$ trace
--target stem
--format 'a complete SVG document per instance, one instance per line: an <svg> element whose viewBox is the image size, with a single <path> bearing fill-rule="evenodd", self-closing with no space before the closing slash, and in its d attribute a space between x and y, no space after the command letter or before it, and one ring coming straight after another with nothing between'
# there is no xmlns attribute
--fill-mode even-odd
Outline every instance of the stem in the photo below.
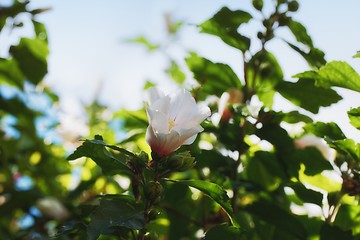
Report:
<svg viewBox="0 0 360 240"><path fill-rule="evenodd" d="M340 201L341 199L344 195L345 194L341 191L338 195L335 202L330 206L329 207L329 211L328 215L325 219L325 222L330 224L331 223L334 221L339 209L341 205Z"/></svg>

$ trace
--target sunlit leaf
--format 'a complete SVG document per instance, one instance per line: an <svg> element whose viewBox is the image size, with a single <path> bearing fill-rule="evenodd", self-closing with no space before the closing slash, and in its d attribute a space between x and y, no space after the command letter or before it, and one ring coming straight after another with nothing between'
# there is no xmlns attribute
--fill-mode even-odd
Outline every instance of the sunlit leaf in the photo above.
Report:
<svg viewBox="0 0 360 240"><path fill-rule="evenodd" d="M360 58L360 51L359 51L352 57L355 58Z"/></svg>
<svg viewBox="0 0 360 240"><path fill-rule="evenodd" d="M181 85L185 81L186 77L186 76L182 70L180 68L176 62L172 61L171 62L170 66L167 70L167 72L175 82Z"/></svg>
<svg viewBox="0 0 360 240"><path fill-rule="evenodd" d="M188 66L193 73L195 78L200 85L199 99L204 99L208 95L213 95L220 96L230 88L241 88L241 83L239 79L232 69L228 65L220 63L214 63L207 59L203 58L199 56L192 52L189 57L186 58L186 62Z"/></svg>
<svg viewBox="0 0 360 240"><path fill-rule="evenodd" d="M299 79L296 83L284 81L280 82L276 87L277 91L285 98L292 102L292 103L309 111L313 113L318 113L320 107L325 107L337 102L343 98L333 90L328 88L324 88L315 86L315 81L312 79Z"/></svg>
<svg viewBox="0 0 360 240"><path fill-rule="evenodd" d="M21 89L23 88L23 84L25 79L23 75L16 62L12 59L0 59L0 83L6 83L10 85L16 86Z"/></svg>
<svg viewBox="0 0 360 240"><path fill-rule="evenodd" d="M250 45L250 39L240 34L238 31L239 26L244 23L247 23L252 17L250 14L244 11L240 10L233 11L226 7L223 7L220 11L215 14L212 18L206 21L199 25L201 32L211 34L219 37L227 44L233 47L240 49L241 51L245 51L249 49Z"/></svg>
<svg viewBox="0 0 360 240"><path fill-rule="evenodd" d="M313 47L312 39L311 38L307 32L306 28L300 23L292 19L291 20L288 26L291 31L294 35L297 41L306 45L310 47Z"/></svg>
<svg viewBox="0 0 360 240"><path fill-rule="evenodd" d="M135 43L140 44L146 47L148 51L153 51L158 49L159 47L159 45L151 43L146 37L142 36L132 39L126 41L130 43Z"/></svg>
<svg viewBox="0 0 360 240"><path fill-rule="evenodd" d="M359 162L360 162L360 143L354 143L356 142L352 139L348 139L338 140L334 141L330 139L326 139L330 146L341 152L342 152L348 155L353 159Z"/></svg>
<svg viewBox="0 0 360 240"><path fill-rule="evenodd" d="M324 123L322 122L315 122L317 123L313 123L307 124L304 128L304 129L306 133L310 133L317 136L321 138L324 138L325 136L329 137L334 140L337 140L346 138L346 137L337 124L333 122Z"/></svg>
<svg viewBox="0 0 360 240"><path fill-rule="evenodd" d="M309 71L298 74L293 77L300 78L311 78L315 79L318 86L327 87L331 87L333 86L345 88L356 91L360 92L360 76L348 63L340 61L333 61L328 63L317 71Z"/></svg>
<svg viewBox="0 0 360 240"><path fill-rule="evenodd" d="M348 116L350 120L350 123L356 128L360 130L360 107L356 108L354 108L347 112Z"/></svg>

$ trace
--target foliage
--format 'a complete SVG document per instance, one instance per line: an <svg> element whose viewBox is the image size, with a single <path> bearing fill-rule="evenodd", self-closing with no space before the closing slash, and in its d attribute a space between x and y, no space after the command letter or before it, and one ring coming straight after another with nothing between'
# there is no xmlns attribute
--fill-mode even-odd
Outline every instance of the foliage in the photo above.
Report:
<svg viewBox="0 0 360 240"><path fill-rule="evenodd" d="M18 15L24 14L33 27L33 36L20 38L18 43L8 49L9 55L0 60L0 239L46 239L51 236L60 239L220 239L360 239L359 197L360 193L360 144L346 137L338 125L332 122L314 122L310 114L317 114L321 108L331 106L342 99L334 87L346 88L360 93L360 76L348 63L338 61L326 62L322 51L315 46L305 27L292 17L299 7L298 1L277 0L270 14L262 13L265 1L253 0L252 3L262 25L256 37L247 35L238 29L259 19L243 10L234 10L224 7L211 18L197 25L200 32L216 37L242 55L242 71L236 71L226 64L212 61L190 51L182 63L166 54L166 44L156 44L143 37L134 38L128 42L144 45L149 52L164 52L170 63L165 71L176 85L184 86L191 81L196 82L191 91L196 101L208 102L212 115L198 127L196 133L204 129L192 144L183 146L161 157L146 144L147 114L144 108L134 111L123 109L111 113L111 118L105 117L110 110L95 101L86 108L90 136L82 136L84 140L74 139L49 140L47 136L58 129L58 120L51 115L51 111L56 111L57 96L43 84L43 79L47 72L48 41L45 26L36 20L36 16L47 9L29 9L28 2L15 0L11 5L0 7L0 30L19 28ZM284 79L283 70L268 45L277 35L280 28L289 30L295 41L281 39L310 65L311 70L294 75L294 79ZM289 112L274 111L274 96L282 96L294 105L294 110ZM174 22L166 15L168 38L181 37L180 30L184 25L180 22ZM360 129L360 107L347 110L348 117L355 130ZM35 96L46 100L47 104L43 109L30 101ZM38 124L41 119L52 120L46 130L41 131ZM303 125L301 132L292 134L288 127ZM66 143L77 149L67 153ZM157 85L149 81L145 85L145 89ZM4 88L13 93L10 97L3 94ZM170 131L176 122L167 122ZM262 107L254 107L260 100ZM257 41L261 47L254 49ZM154 113L159 113L160 105ZM188 123L182 123L185 129Z"/></svg>

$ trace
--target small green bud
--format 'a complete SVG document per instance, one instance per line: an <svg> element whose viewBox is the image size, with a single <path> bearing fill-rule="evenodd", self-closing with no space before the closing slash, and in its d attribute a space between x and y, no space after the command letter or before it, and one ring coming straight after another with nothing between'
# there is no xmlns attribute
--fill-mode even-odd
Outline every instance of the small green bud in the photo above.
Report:
<svg viewBox="0 0 360 240"><path fill-rule="evenodd" d="M253 0L252 3L255 9L258 9L256 10L261 11L263 7L263 0Z"/></svg>
<svg viewBox="0 0 360 240"><path fill-rule="evenodd" d="M259 32L258 31L257 36L261 41L264 37L264 34L262 32Z"/></svg>
<svg viewBox="0 0 360 240"><path fill-rule="evenodd" d="M294 1L289 2L288 5L288 11L292 12L296 12L299 8L299 4L298 2L294 0Z"/></svg>
<svg viewBox="0 0 360 240"><path fill-rule="evenodd" d="M177 171L183 171L187 170L191 168L195 165L195 158L194 158L191 156L189 151L187 151L185 152L177 153L170 156L169 157L167 161L168 161L169 166L173 166L174 167L170 170Z"/></svg>
<svg viewBox="0 0 360 240"><path fill-rule="evenodd" d="M163 189L162 185L159 182L151 181L147 183L144 188L144 195L146 199L154 203L159 201L160 200L160 196L163 190Z"/></svg>

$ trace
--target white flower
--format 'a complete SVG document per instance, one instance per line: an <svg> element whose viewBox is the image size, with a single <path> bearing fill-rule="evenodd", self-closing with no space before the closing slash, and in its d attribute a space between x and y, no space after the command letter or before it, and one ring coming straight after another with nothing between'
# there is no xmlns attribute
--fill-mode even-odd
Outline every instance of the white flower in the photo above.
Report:
<svg viewBox="0 0 360 240"><path fill-rule="evenodd" d="M188 145L193 143L198 133L203 131L203 129L200 125L201 122L210 115L210 109L207 107L200 108L196 103L194 99L189 92L183 89L179 91L174 95L165 95L163 92L156 88L149 88L149 102L146 108L149 122L149 125L147 129L146 138L153 152L160 156L166 156L173 152L183 145Z"/></svg>

